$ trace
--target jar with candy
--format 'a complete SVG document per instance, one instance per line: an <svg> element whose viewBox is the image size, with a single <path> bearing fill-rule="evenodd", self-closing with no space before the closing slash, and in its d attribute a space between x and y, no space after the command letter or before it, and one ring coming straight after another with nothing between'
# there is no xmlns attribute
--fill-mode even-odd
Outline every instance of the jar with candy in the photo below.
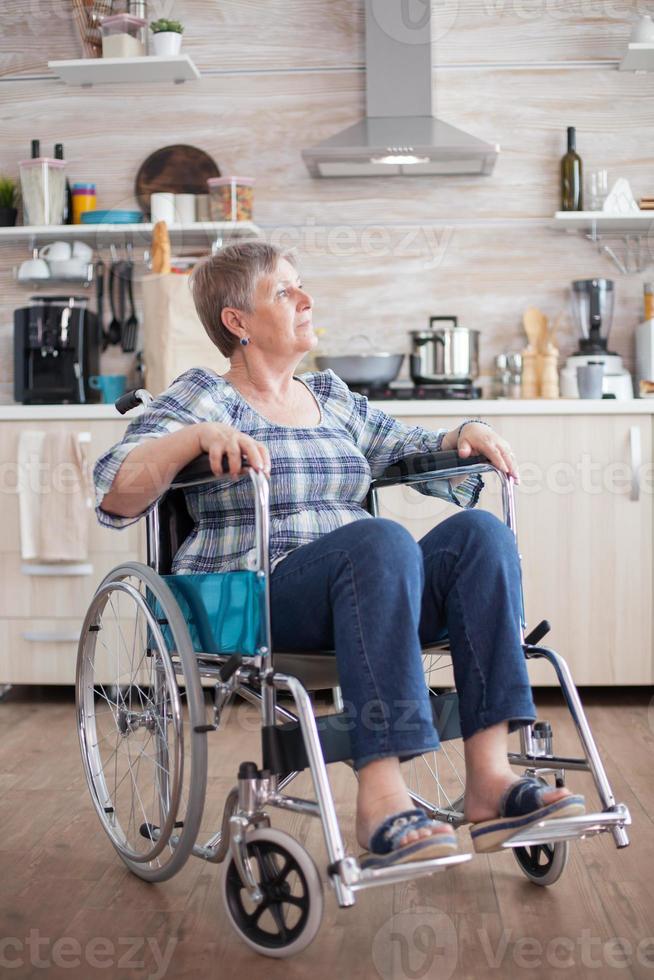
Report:
<svg viewBox="0 0 654 980"><path fill-rule="evenodd" d="M229 177L209 178L207 182L210 198L210 213L212 221L251 221L253 216L254 178L230 176Z"/></svg>

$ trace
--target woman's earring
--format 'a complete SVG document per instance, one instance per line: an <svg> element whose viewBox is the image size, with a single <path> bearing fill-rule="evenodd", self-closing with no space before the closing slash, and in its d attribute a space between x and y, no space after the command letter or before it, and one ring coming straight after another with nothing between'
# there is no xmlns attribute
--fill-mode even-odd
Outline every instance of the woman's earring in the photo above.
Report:
<svg viewBox="0 0 654 980"><path fill-rule="evenodd" d="M248 345L249 343L249 339L244 337L240 339L240 344L244 346Z"/></svg>

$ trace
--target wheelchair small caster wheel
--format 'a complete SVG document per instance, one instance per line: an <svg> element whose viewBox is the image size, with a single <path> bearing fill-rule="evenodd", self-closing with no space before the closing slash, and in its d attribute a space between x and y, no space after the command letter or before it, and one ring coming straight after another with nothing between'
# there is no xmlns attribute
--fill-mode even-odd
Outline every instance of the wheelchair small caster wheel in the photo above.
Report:
<svg viewBox="0 0 654 980"><path fill-rule="evenodd" d="M229 860L222 879L222 891L228 917L233 927L247 945L257 953L276 958L291 956L307 947L315 937L320 926L323 910L323 887L318 871L312 859L300 844L285 832L271 828L261 828L247 834L247 849L257 883L264 897L259 904L252 902L242 882L233 858Z"/></svg>
<svg viewBox="0 0 654 980"><path fill-rule="evenodd" d="M535 884L542 886L548 886L554 884L562 874L568 860L568 842L564 841L555 844L551 843L512 848L514 855L521 869L528 879Z"/></svg>

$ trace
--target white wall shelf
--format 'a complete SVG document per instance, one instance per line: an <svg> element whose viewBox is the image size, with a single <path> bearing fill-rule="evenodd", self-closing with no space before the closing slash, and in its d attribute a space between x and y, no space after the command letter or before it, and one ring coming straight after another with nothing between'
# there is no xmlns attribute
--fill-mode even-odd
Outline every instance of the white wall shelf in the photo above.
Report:
<svg viewBox="0 0 654 980"><path fill-rule="evenodd" d="M556 212L554 219L555 226L561 230L580 231L585 232L590 235L597 234L630 235L647 235L654 224L654 210L650 211L645 210L637 213L626 215L613 215L602 212L580 211L573 212L563 211Z"/></svg>
<svg viewBox="0 0 654 980"><path fill-rule="evenodd" d="M654 211L643 210L637 213L625 215L614 215L601 212L556 212L553 222L554 227L564 231L580 233L596 245L600 253L609 257L622 274L640 274L654 261L654 252L650 247L650 238L654 231ZM605 239L620 243L613 246L607 245Z"/></svg>
<svg viewBox="0 0 654 980"><path fill-rule="evenodd" d="M153 227L152 223L124 224L99 223L93 224L0 227L0 242L26 243L30 245L59 240L79 240L98 245L131 241L135 246L150 245ZM167 226L173 247L203 245L208 247L219 238L228 241L259 238L263 235L258 226L251 222L199 222L183 225L175 224Z"/></svg>
<svg viewBox="0 0 654 980"><path fill-rule="evenodd" d="M629 43L627 49L627 51L619 66L619 71L624 71L645 72L654 71L654 43Z"/></svg>
<svg viewBox="0 0 654 980"><path fill-rule="evenodd" d="M139 84L151 82L169 82L180 83L200 78L200 73L191 58L186 54L168 57L162 56L147 56L131 58L93 58L48 62L48 66L65 84L88 87L98 84L113 84L122 83Z"/></svg>

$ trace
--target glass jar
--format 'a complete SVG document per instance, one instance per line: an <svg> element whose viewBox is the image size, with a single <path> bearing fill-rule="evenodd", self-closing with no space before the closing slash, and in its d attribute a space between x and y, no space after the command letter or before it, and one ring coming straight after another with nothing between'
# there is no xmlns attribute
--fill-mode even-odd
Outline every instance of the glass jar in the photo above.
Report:
<svg viewBox="0 0 654 980"><path fill-rule="evenodd" d="M74 183L71 190L72 200L72 224L82 224L82 214L86 212L95 211L97 202L95 184L91 183Z"/></svg>
<svg viewBox="0 0 654 980"><path fill-rule="evenodd" d="M43 157L39 157L19 162L19 168L24 215L24 225L61 225L63 220L66 198L65 161Z"/></svg>
<svg viewBox="0 0 654 980"><path fill-rule="evenodd" d="M210 197L209 206L212 221L251 221L253 214L254 178L230 176L230 177L208 178L207 183Z"/></svg>
<svg viewBox="0 0 654 980"><path fill-rule="evenodd" d="M145 19L123 13L103 18L100 26L102 37L102 58L120 58L139 57L145 55L145 36L147 23Z"/></svg>

